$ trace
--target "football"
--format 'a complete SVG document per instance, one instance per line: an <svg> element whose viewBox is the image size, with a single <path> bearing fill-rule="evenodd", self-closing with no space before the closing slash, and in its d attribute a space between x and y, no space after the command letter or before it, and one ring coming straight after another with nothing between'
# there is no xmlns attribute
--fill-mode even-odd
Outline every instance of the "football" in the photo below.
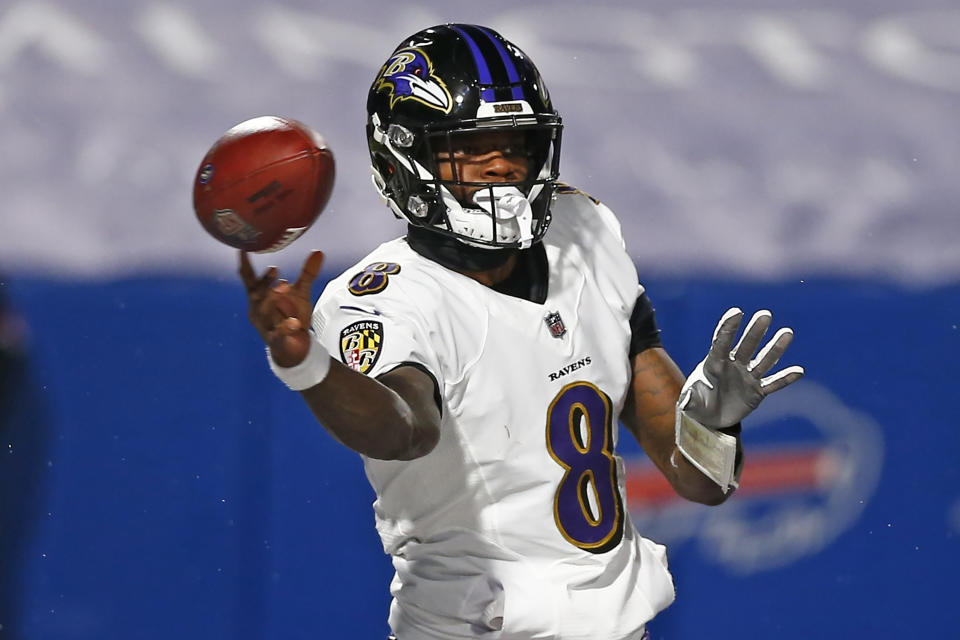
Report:
<svg viewBox="0 0 960 640"><path fill-rule="evenodd" d="M230 246L252 252L272 252L284 248L305 232L316 220L329 200L334 183L335 169L333 154L320 134L299 121L277 116L263 116L244 121L224 133L206 153L196 173L193 191L193 204L197 219L214 238Z"/></svg>

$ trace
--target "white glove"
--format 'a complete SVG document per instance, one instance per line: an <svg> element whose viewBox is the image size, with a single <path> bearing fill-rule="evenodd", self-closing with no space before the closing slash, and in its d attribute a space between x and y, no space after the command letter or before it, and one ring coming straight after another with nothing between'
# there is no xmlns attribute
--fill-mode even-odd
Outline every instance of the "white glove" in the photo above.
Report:
<svg viewBox="0 0 960 640"><path fill-rule="evenodd" d="M767 309L756 312L747 325L737 345L732 346L744 313L736 306L725 312L717 325L709 352L687 379L681 391L678 407L690 417L704 425L715 429L734 426L754 410L766 396L785 387L803 376L805 370L799 366L791 366L767 377L763 377L778 361L794 338L791 328L781 328L765 346L752 359L771 323L772 315Z"/></svg>
<svg viewBox="0 0 960 640"><path fill-rule="evenodd" d="M738 308L730 308L722 317L715 330L710 350L684 383L677 403L676 420L676 443L683 456L726 491L737 486L741 469L736 463L736 438L715 430L736 425L759 405L763 398L801 378L805 371L799 366L788 367L771 376L763 377L778 361L793 339L792 329L783 328L752 358L770 325L772 316L768 310L758 311L750 320L736 346L732 346L744 313Z"/></svg>

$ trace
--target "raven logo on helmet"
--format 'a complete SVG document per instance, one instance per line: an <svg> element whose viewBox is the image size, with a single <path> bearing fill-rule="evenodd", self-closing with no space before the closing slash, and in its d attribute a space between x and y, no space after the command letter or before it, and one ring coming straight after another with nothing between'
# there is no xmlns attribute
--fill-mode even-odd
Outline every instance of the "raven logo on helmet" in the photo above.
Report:
<svg viewBox="0 0 960 640"><path fill-rule="evenodd" d="M377 92L385 89L390 92L390 108L392 109L398 101L411 99L420 102L429 107L447 113L451 111L452 103L449 91L443 82L433 71L433 64L424 52L417 48L408 48L397 51L384 66L376 85Z"/></svg>

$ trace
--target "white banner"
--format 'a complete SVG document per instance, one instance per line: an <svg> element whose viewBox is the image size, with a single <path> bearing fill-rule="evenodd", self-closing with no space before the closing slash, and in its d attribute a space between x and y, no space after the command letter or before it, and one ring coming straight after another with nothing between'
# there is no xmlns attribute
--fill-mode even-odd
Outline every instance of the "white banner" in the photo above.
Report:
<svg viewBox="0 0 960 640"><path fill-rule="evenodd" d="M935 9L933 2L843 0L800 10L790 2L732 3L719 10L711 2L587 3L576 0L520 3L494 0L461 7L456 20L491 25L520 46L538 63L565 122L562 178L608 203L622 219L627 242L644 274L707 274L759 280L829 276L863 276L926 285L960 280L960 126L960 9ZM262 261L294 266L310 248L323 248L332 265L344 266L404 228L379 201L370 183L364 135L366 93L378 68L404 35L450 18L432 5L358 1L341 5L289 0L268 4L252 0L175 3L117 0L92 2L15 0L0 9L0 271L100 277L140 272L221 274L234 268L235 252L209 238L193 217L190 199L194 171L208 146L230 126L255 115L276 114L298 118L323 133L338 159L337 183L331 202L316 225L289 248Z"/></svg>

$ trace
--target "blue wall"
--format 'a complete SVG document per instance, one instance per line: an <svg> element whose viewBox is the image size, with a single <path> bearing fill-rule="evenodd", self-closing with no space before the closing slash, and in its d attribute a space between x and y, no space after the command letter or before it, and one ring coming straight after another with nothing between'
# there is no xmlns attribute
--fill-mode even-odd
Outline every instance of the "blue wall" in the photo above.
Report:
<svg viewBox="0 0 960 640"><path fill-rule="evenodd" d="M358 457L333 442L292 395L269 375L255 331L247 323L242 288L230 277L222 279L130 279L99 283L21 279L6 283L5 290L33 328L31 382L41 401L27 429L15 428L2 463L43 492L36 505L36 524L13 587L23 600L19 630L6 626L10 638L38 639L377 638L385 636L390 568L373 528L371 495ZM714 281L648 280L668 350L686 371L702 357L716 320L729 305L772 308L776 323L795 327L797 338L784 362L805 364L808 378L765 404L744 431L748 456L759 468L777 456L812 450L820 457L819 482L794 483L758 478L719 510L663 500L653 505L630 502L637 521L648 534L669 544L679 601L653 625L654 638L847 638L942 637L960 624L951 577L960 569L960 439L952 390L958 381L960 286L915 290L858 281L793 282L762 285ZM623 438L631 472L641 479L650 469L635 445ZM39 455L30 455L29 439L40 444Z"/></svg>

